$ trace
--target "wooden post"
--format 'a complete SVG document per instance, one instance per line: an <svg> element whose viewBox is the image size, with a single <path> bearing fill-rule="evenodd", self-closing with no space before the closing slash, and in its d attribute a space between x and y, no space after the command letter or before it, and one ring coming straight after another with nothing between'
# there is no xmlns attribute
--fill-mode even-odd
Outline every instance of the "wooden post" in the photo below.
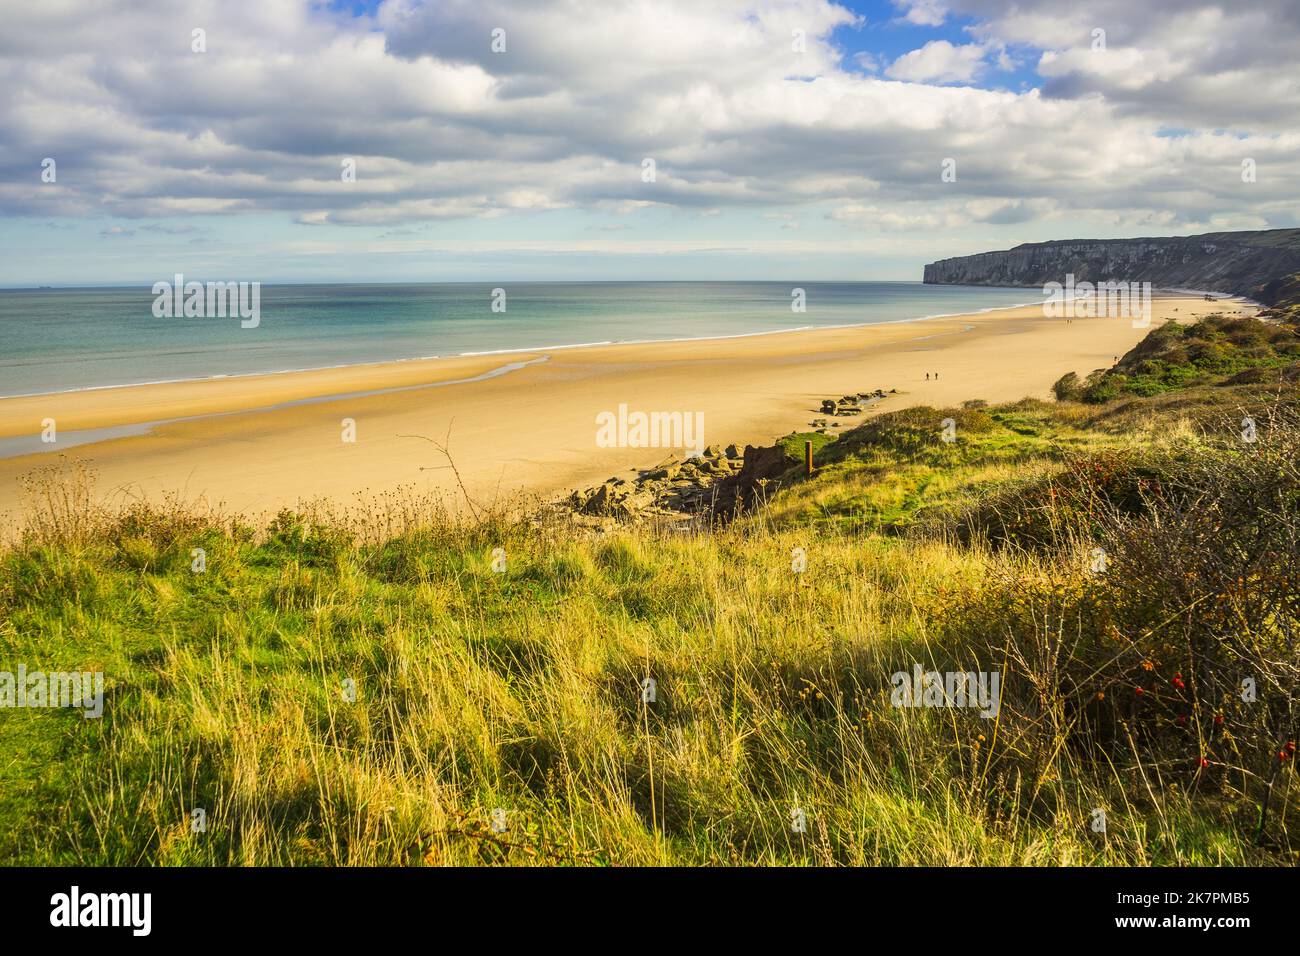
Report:
<svg viewBox="0 0 1300 956"><path fill-rule="evenodd" d="M805 471L806 477L811 477L814 471L813 456L813 444L811 440L805 441Z"/></svg>

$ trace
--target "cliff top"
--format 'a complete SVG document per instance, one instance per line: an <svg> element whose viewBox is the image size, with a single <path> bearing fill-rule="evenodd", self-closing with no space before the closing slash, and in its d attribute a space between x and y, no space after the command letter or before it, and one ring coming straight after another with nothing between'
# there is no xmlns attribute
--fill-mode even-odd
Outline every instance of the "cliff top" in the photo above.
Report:
<svg viewBox="0 0 1300 956"><path fill-rule="evenodd" d="M1070 239L1023 243L1012 248L1018 249L1079 244L1106 244L1148 242L1229 242L1259 247L1300 250L1300 228L1284 228L1280 229L1244 231L1225 231L1186 236L1166 236L1111 239Z"/></svg>

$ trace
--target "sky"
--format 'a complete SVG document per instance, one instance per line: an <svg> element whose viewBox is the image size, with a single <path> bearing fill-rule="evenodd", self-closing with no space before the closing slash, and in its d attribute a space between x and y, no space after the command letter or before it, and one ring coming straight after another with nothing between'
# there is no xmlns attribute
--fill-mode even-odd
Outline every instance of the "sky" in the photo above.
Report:
<svg viewBox="0 0 1300 956"><path fill-rule="evenodd" d="M925 262L1047 239L1125 237L1300 226L1300 69L1300 3L1295 0L881 0L840 4L820 0L396 0L328 3L299 0L4 0L0 54L0 286L147 284L182 273L189 279L276 282L611 280L634 279L919 280Z"/></svg>

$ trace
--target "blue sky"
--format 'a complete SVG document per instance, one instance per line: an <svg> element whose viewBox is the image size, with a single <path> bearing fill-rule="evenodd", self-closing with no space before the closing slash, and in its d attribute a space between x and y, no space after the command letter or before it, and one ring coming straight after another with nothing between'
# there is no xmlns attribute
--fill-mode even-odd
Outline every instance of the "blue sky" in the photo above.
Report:
<svg viewBox="0 0 1300 956"><path fill-rule="evenodd" d="M951 15L940 25L922 25L909 22L889 0L869 3L845 3L846 7L867 20L862 26L846 26L838 28L832 35L832 41L846 52L846 67L859 66L854 62L855 54L865 54L883 64L891 63L898 58L933 41L942 40L957 45L971 42L969 28L978 22L974 17ZM1034 69L1040 50L1019 44L1014 56L1014 68L991 75L980 82L981 87L1021 91L1041 86L1040 78Z"/></svg>
<svg viewBox="0 0 1300 956"><path fill-rule="evenodd" d="M507 281L521 279L915 279L932 259L1053 238L1176 234L1300 225L1292 184L1300 170L1300 86L1291 65L1300 16L1283 2L1133 4L1116 0L905 0L839 4L816 0L721 0L717 3L556 0L389 0L383 3L140 1L106 19L94 3L13 11L0 52L0 79L10 93L0 108L0 286L147 283L172 275L266 281ZM58 163L55 182L40 178L45 157ZM489 49L496 28L506 30L507 49ZM794 30L806 34L806 49L790 49ZM354 162L354 182L338 171Z"/></svg>

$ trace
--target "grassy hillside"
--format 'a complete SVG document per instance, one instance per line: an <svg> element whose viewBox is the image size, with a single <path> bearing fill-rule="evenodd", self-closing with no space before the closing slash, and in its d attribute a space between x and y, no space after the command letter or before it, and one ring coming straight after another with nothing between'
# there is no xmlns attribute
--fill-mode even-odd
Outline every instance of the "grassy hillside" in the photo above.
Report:
<svg viewBox="0 0 1300 956"><path fill-rule="evenodd" d="M1296 426L1294 333L1284 327L1210 320L1191 330L1157 329L1111 372L1062 391L1065 401L886 412L819 448L816 476L788 482L740 520L690 532L644 524L601 533L557 518L490 516L468 527L415 500L387 503L367 515L285 514L268 530L178 507L99 514L75 475L38 483L41 521L0 559L0 666L104 670L109 690L101 721L64 711L0 710L0 855L11 862L157 864L1240 864L1296 862L1300 797L1294 771L1300 604L1300 431ZM1003 698L995 720L968 709L894 707L890 675L925 669L999 672ZM191 809L207 810L207 832L191 832ZM1241 700L1242 678L1255 680L1256 700ZM205 549L206 570L192 571L193 549ZM645 677L655 679L655 701L642 702Z"/></svg>
<svg viewBox="0 0 1300 956"><path fill-rule="evenodd" d="M1062 377L1053 388L1058 398L1101 404L1120 397L1149 396L1205 385L1272 384L1279 386L1294 386L1300 366L1300 337L1294 324L1268 324L1252 318L1231 318L1215 315L1189 326L1170 322L1154 330L1111 369L1099 370L1083 382L1072 372Z"/></svg>

